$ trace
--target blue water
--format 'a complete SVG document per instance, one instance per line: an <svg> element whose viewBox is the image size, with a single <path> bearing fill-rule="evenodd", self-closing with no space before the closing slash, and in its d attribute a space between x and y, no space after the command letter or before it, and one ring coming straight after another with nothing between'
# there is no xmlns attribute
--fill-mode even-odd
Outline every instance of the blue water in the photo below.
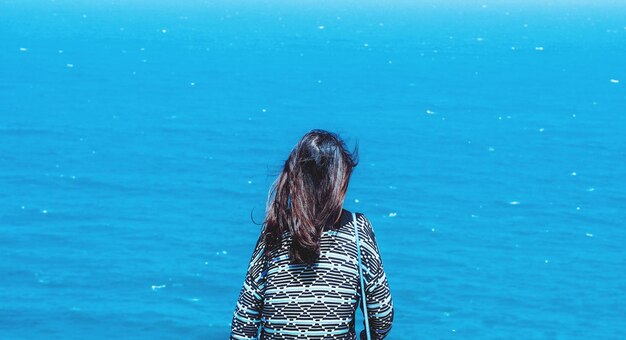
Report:
<svg viewBox="0 0 626 340"><path fill-rule="evenodd" d="M227 338L235 303L259 229L251 219L261 222L268 189L293 145L311 128L336 130L352 146L358 141L362 160L351 181L345 208L365 213L374 225L396 308L395 325L389 338L623 339L626 315L626 4L557 1L551 4L479 2L386 3L188 2L2 1L0 8L0 338Z"/></svg>

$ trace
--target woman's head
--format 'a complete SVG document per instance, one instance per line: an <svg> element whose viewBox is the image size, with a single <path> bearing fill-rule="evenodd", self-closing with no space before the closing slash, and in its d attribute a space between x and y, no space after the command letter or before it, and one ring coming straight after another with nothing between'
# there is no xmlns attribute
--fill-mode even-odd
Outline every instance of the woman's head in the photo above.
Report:
<svg viewBox="0 0 626 340"><path fill-rule="evenodd" d="M292 261L298 263L314 263L319 256L319 240L324 227L332 225L340 218L344 200L352 170L358 163L358 147L352 153L348 151L346 145L337 134L317 129L307 133L293 149L285 162L282 172L273 184L269 194L265 222L265 240L267 244L267 253L279 246L284 232L289 231L292 237L290 256Z"/></svg>

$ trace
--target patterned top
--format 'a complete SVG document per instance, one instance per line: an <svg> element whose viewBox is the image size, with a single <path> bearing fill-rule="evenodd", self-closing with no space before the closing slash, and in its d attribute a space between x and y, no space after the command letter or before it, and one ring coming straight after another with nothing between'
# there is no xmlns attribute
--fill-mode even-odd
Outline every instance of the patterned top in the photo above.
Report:
<svg viewBox="0 0 626 340"><path fill-rule="evenodd" d="M340 220L334 226L324 228L320 242L320 258L312 265L290 264L289 257L290 233L285 231L280 248L272 251L269 262L264 255L265 246L262 233L255 247L237 303L232 321L231 339L296 339L305 337L309 339L355 339L354 316L361 299L356 247L351 213L343 208ZM382 339L389 333L393 319L393 306L388 283L371 223L363 214L356 213L365 284L367 308L372 339ZM365 339L365 330L359 336Z"/></svg>

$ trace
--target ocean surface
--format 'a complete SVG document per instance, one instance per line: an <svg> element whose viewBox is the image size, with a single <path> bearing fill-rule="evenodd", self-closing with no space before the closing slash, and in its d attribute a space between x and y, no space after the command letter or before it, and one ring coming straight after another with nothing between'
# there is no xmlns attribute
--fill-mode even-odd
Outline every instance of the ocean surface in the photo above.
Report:
<svg viewBox="0 0 626 340"><path fill-rule="evenodd" d="M101 338L225 339L262 219L269 188L294 144L310 129L320 128L338 132L352 148L358 142L361 161L354 173L344 208L365 213L374 226L397 313L389 339L624 339L626 313L626 3L492 1L383 2L36 1L0 1L0 339Z"/></svg>

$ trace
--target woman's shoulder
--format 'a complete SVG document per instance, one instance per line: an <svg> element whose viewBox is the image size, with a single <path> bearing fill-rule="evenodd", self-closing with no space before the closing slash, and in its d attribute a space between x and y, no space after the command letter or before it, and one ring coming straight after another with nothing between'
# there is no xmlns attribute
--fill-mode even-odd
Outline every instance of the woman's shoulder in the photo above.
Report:
<svg viewBox="0 0 626 340"><path fill-rule="evenodd" d="M341 215L335 226L336 229L348 227L354 228L353 219L356 218L357 224L357 228L363 231L372 232L372 226L369 220L365 214L361 212L354 211L354 217L352 212L346 209L342 209Z"/></svg>
<svg viewBox="0 0 626 340"><path fill-rule="evenodd" d="M343 207L339 218L334 224L333 226L336 230L337 229L341 227L344 227L352 223L353 219L353 217L352 212L344 208ZM363 214L359 212L355 212L358 221L364 217L364 215Z"/></svg>

